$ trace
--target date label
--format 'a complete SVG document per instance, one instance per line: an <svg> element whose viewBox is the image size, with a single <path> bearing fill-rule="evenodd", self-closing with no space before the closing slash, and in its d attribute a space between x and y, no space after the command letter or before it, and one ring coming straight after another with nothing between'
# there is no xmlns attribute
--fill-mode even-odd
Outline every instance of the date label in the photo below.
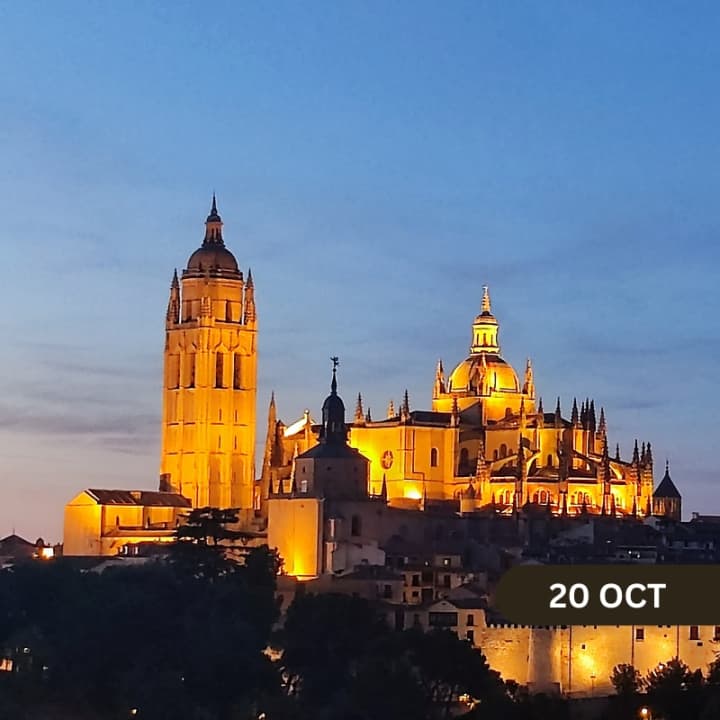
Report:
<svg viewBox="0 0 720 720"><path fill-rule="evenodd" d="M619 583L607 583L602 585L599 590L599 602L606 609L616 609L625 604L628 608L639 609L646 607L650 601L652 608L660 608L662 590L667 590L667 584L657 582L644 584L635 582L628 585L624 588ZM581 609L587 607L590 601L591 591L585 583L575 583L569 586L558 582L551 585L550 590L553 595L548 606L553 609L565 609L569 606L576 609Z"/></svg>

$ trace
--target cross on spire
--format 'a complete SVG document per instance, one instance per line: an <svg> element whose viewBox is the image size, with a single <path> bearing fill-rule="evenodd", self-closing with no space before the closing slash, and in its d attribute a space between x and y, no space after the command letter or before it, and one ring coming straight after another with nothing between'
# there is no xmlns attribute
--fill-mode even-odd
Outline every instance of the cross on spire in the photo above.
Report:
<svg viewBox="0 0 720 720"><path fill-rule="evenodd" d="M339 359L336 355L330 358L333 366L332 369L333 374L331 386L331 390L334 395L337 391L337 380L336 376L337 368L339 364Z"/></svg>

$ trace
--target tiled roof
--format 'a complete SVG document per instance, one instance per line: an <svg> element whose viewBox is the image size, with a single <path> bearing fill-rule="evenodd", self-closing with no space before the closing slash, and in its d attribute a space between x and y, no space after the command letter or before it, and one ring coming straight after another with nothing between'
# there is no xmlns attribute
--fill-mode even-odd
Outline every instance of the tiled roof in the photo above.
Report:
<svg viewBox="0 0 720 720"><path fill-rule="evenodd" d="M677 488L671 478L667 470L665 474L657 488L653 493L654 497L663 498L676 498L680 500L681 496Z"/></svg>
<svg viewBox="0 0 720 720"><path fill-rule="evenodd" d="M191 508L191 501L178 493L155 491L141 491L113 489L95 489L91 488L86 491L96 499L101 505L124 505Z"/></svg>

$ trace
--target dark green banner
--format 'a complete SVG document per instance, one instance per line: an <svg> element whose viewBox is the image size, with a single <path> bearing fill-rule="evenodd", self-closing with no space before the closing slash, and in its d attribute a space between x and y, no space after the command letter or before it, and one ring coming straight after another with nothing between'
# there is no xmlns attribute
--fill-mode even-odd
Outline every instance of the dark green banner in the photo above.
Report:
<svg viewBox="0 0 720 720"><path fill-rule="evenodd" d="M502 577L496 592L495 606L507 621L514 624L534 625L720 625L720 565L677 566L671 565L608 565L576 566L528 565L514 567Z"/></svg>

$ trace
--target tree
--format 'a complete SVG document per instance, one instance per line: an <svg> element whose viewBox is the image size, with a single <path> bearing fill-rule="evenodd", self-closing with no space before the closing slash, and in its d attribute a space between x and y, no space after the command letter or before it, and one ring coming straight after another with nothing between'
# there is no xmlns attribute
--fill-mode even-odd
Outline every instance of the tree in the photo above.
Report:
<svg viewBox="0 0 720 720"><path fill-rule="evenodd" d="M366 600L341 594L328 593L320 595L309 594L296 597L288 609L282 630L277 634L273 644L283 651L279 664L286 692L308 707L318 707L334 695L348 690L351 678L359 664L369 651L389 629Z"/></svg>
<svg viewBox="0 0 720 720"><path fill-rule="evenodd" d="M238 523L238 509L225 509L210 507L194 508L187 514L185 523L177 528L176 537L180 540L188 540L197 544L217 546L223 540L237 540L246 541L251 537L250 533L232 529L228 526Z"/></svg>
<svg viewBox="0 0 720 720"><path fill-rule="evenodd" d="M618 696L628 698L634 697L639 693L642 688L642 681L640 672L632 665L628 664L620 664L614 667L610 680Z"/></svg>
<svg viewBox="0 0 720 720"><path fill-rule="evenodd" d="M403 633L404 647L410 662L416 670L425 693L427 704L438 709L440 715L446 718L450 716L453 705L459 696L466 694L480 701L501 693L502 684L499 675L490 669L484 655L467 641L459 639L456 634L448 630L434 630L424 633L416 628Z"/></svg>
<svg viewBox="0 0 720 720"><path fill-rule="evenodd" d="M610 715L621 720L630 720L638 717L637 711L640 705L639 694L643 686L642 678L639 672L632 664L619 664L613 668L610 680L616 692L616 696L610 700Z"/></svg>
<svg viewBox="0 0 720 720"><path fill-rule="evenodd" d="M703 676L700 670L691 671L689 667L676 657L665 663L661 663L657 668L649 672L644 681L649 702L655 712L664 714L668 720L684 720L688 718L697 717L702 701Z"/></svg>
<svg viewBox="0 0 720 720"><path fill-rule="evenodd" d="M18 705L28 717L127 718L132 708L140 708L140 717L172 717L176 720L218 720L230 717L257 717L265 703L279 694L278 675L264 652L279 611L274 596L278 557L266 547L249 549L244 563L235 563L213 547L191 544L199 565L190 564L186 555L136 566L118 566L99 572L82 572L71 562L35 563L0 572L0 645L18 644L24 661L21 673L2 673L3 703Z"/></svg>

